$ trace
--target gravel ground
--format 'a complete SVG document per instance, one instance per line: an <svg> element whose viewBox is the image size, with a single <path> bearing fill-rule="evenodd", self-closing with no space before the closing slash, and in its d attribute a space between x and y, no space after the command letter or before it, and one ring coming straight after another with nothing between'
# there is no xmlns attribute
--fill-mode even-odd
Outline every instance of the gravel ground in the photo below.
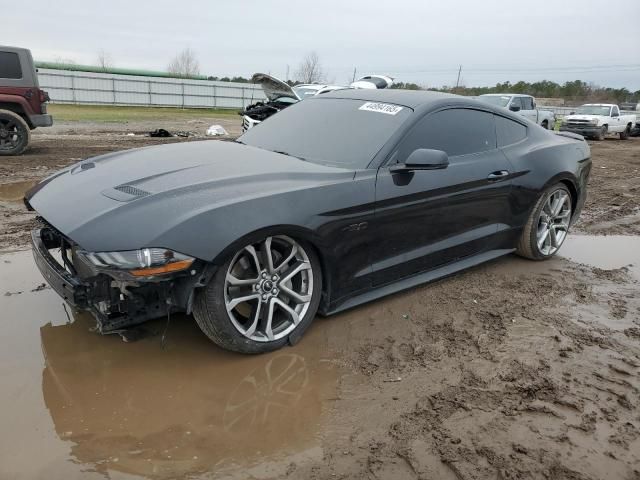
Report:
<svg viewBox="0 0 640 480"><path fill-rule="evenodd" d="M630 247L622 265L607 264L606 249L593 247L584 265L560 257L540 264L509 256L436 283L411 290L326 319L317 319L310 335L340 369L335 394L323 399L322 413L315 429L308 427L320 452L313 455L272 455L253 465L238 463L224 471L224 478L501 479L640 479L640 263L640 190L640 139L592 142L593 163L588 202L574 231L589 243L590 235L613 234L628 236ZM110 151L164 142L100 126L60 126L58 131L34 135L33 148L23 157L0 160L0 247L5 250L23 249L33 220L18 203L23 187L76 160ZM93 466L95 472L126 471L127 452L120 452L118 466L104 463L117 447L116 438L102 438L97 434L66 438L75 444L72 460ZM180 478L204 474L204 478L216 478L215 462L201 449L196 456L198 463L173 463L170 476L157 469L143 475L153 478ZM133 132L160 128L185 130L184 125L139 125L128 126ZM287 352L304 357L307 338ZM233 134L238 134L239 120L224 126ZM299 410L293 405L288 410L293 419ZM562 250L571 258L571 243ZM131 443L137 439L135 432L129 432ZM101 357L102 366L112 362ZM194 453L185 449L185 459Z"/></svg>

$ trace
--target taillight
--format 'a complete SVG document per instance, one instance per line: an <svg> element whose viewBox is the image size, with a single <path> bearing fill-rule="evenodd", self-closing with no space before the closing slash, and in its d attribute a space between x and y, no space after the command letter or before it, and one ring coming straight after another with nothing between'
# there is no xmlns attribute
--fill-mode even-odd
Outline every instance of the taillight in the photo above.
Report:
<svg viewBox="0 0 640 480"><path fill-rule="evenodd" d="M38 89L40 103L48 102L50 99L48 93L40 89Z"/></svg>

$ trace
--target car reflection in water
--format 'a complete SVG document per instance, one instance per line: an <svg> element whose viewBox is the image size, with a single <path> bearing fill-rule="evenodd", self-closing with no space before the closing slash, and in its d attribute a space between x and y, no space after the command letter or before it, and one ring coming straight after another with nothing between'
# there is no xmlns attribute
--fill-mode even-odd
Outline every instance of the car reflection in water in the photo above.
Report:
<svg viewBox="0 0 640 480"><path fill-rule="evenodd" d="M40 329L45 362L43 377L44 399L59 437L72 443L71 454L76 460L102 472L113 470L156 478L165 478L215 471L219 472L274 462L316 447L314 440L325 400L333 397L338 374L335 364L323 358L328 349L320 327L312 328L309 340L289 349L260 356L242 356L214 348L190 318L180 317L172 318L164 350L158 335L146 338L132 345L121 341L118 336L102 337L90 331L92 321L87 315L79 314L73 323L61 326L46 325ZM164 328L163 321L148 325L156 332Z"/></svg>

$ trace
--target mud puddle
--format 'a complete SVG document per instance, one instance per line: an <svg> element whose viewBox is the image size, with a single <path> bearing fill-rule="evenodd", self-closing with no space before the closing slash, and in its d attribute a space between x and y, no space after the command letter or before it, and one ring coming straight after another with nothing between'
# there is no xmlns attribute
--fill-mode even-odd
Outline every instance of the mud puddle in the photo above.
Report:
<svg viewBox="0 0 640 480"><path fill-rule="evenodd" d="M610 235L606 236L598 235L569 235L558 254L574 262L583 264L603 270L613 270L626 269L636 280L640 280L640 236Z"/></svg>
<svg viewBox="0 0 640 480"><path fill-rule="evenodd" d="M32 181L20 181L22 182L17 182L2 184L0 184L0 201L13 202L20 202L24 196L24 193L36 184L38 182Z"/></svg>
<svg viewBox="0 0 640 480"><path fill-rule="evenodd" d="M89 478L181 478L206 473L217 477L246 478L249 472L283 477L291 460L301 464L322 459L322 450L316 437L324 410L334 397L340 371L331 357L327 344L328 332L317 323L297 346L262 356L244 356L224 352L207 340L190 317L174 316L169 323L164 346L161 339L167 320L146 323L146 327L156 334L134 343L125 343L117 336L101 336L91 331L93 323L88 315L75 313L51 290L45 287L28 251L0 256L0 308L2 312L3 341L0 351L0 374L3 385L0 394L0 419L0 478L22 479Z"/></svg>

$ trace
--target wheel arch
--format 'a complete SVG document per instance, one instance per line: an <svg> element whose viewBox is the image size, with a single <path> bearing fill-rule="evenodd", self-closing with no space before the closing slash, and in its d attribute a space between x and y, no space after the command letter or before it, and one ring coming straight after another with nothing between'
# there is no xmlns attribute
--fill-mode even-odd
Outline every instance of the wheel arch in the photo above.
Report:
<svg viewBox="0 0 640 480"><path fill-rule="evenodd" d="M0 110L6 110L14 113L20 116L27 124L30 128L34 128L29 116L30 109L28 104L24 98L13 95L0 95Z"/></svg>
<svg viewBox="0 0 640 480"><path fill-rule="evenodd" d="M546 182L539 191L539 195L543 195L549 188L556 184L560 183L567 187L571 196L572 206L572 215L574 215L576 210L579 194L577 185L578 183L576 178L569 172L563 172L555 175ZM530 211L526 214L530 216Z"/></svg>
<svg viewBox="0 0 640 480"><path fill-rule="evenodd" d="M211 263L218 267L223 264L226 260L240 249L249 244L257 242L268 236L279 235L285 235L299 241L302 241L313 248L320 262L322 277L322 298L320 304L320 311L329 301L331 296L332 276L332 272L330 258L330 247L323 242L321 237L311 229L295 225L281 224L261 228L248 233L238 238L228 245L213 259Z"/></svg>

